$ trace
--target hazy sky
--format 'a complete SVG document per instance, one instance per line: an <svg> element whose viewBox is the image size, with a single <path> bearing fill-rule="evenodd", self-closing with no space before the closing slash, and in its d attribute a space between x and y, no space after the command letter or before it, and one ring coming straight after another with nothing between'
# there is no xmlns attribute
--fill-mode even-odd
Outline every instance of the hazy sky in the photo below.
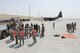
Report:
<svg viewBox="0 0 80 53"><path fill-rule="evenodd" d="M49 17L54 17L58 15L59 11L62 11L64 19L65 18L80 18L80 0L0 0L0 13L2 14L3 13L3 9L4 9L4 13L7 14L20 15L24 15L28 16L29 14L29 4L31 6L30 11L31 9L31 16L39 16L37 15L42 16L49 16L47 17L51 16Z"/></svg>

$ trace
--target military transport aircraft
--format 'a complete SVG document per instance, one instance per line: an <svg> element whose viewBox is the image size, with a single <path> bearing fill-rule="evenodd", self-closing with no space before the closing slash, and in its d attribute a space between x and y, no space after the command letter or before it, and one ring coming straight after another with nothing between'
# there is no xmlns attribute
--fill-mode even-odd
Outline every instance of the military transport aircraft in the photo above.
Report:
<svg viewBox="0 0 80 53"><path fill-rule="evenodd" d="M46 21L51 21L55 20L59 18L62 18L62 11L60 11L59 15L55 17L43 17L43 20Z"/></svg>

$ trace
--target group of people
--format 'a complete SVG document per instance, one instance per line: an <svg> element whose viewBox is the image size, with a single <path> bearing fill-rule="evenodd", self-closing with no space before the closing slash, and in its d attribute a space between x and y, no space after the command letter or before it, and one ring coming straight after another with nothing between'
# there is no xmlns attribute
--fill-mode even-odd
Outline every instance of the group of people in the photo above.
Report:
<svg viewBox="0 0 80 53"><path fill-rule="evenodd" d="M36 37L41 37L41 38L44 37L45 27L44 27L44 24L42 23L42 29L39 24L39 25L37 23L36 24L33 24L32 23L30 25L28 23L24 26L24 24L20 24L20 25L18 25L18 26L16 25L16 23L13 22L13 24L9 24L9 25L7 25L7 27L9 31L10 38L13 41L15 40L15 43L20 45L24 45L24 39L28 38L27 39L30 38L31 36L34 42L33 43L37 43L37 40ZM19 42L18 42L19 39ZM17 27L16 26L17 26ZM22 44L23 43L23 44Z"/></svg>
<svg viewBox="0 0 80 53"><path fill-rule="evenodd" d="M65 26L67 27L67 32L72 33L74 33L76 29L76 21L75 23L71 22L73 23L69 23Z"/></svg>
<svg viewBox="0 0 80 53"><path fill-rule="evenodd" d="M23 43L24 46L24 39L26 39L27 37L27 39L31 37L32 37L32 38L34 42L32 43L37 43L37 41L36 37L42 37L40 38L44 37L45 27L43 23L42 22L42 27L40 27L40 25L36 23L37 24L31 24L33 23L29 24L28 23L24 25L22 22L16 23L12 18L12 22L11 20L10 24L7 25L7 27L10 37L10 38L13 42L15 39L15 43L21 45L23 45L20 43ZM66 24L67 30L67 32L72 33L74 33L74 30L76 30L76 21L74 24L73 22L71 23ZM55 23L53 21L53 28L55 28ZM18 42L19 39L20 42Z"/></svg>

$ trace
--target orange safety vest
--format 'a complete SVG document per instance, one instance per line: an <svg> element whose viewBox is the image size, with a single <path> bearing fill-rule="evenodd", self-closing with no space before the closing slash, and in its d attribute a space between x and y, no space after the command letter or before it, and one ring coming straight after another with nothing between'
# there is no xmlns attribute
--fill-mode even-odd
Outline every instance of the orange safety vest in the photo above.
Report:
<svg viewBox="0 0 80 53"><path fill-rule="evenodd" d="M13 30L13 35L14 37L17 36L17 31L15 30Z"/></svg>
<svg viewBox="0 0 80 53"><path fill-rule="evenodd" d="M36 30L32 30L34 37L36 37Z"/></svg>
<svg viewBox="0 0 80 53"><path fill-rule="evenodd" d="M24 31L20 31L20 36L24 37L22 36L24 36Z"/></svg>

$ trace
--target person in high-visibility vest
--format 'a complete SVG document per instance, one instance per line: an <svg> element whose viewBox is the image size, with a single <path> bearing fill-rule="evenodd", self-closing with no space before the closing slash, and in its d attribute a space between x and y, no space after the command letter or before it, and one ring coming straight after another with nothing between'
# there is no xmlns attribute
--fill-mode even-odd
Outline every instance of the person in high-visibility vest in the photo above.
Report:
<svg viewBox="0 0 80 53"><path fill-rule="evenodd" d="M36 29L32 28L32 36L34 43L37 43L36 36Z"/></svg>
<svg viewBox="0 0 80 53"><path fill-rule="evenodd" d="M20 39L19 37L20 41L20 46L21 44L21 39L23 42L23 46L24 44L24 31L22 29L19 31Z"/></svg>
<svg viewBox="0 0 80 53"><path fill-rule="evenodd" d="M13 36L14 36L16 40L16 44L18 44L18 34L16 29L13 29L12 34L13 32Z"/></svg>

